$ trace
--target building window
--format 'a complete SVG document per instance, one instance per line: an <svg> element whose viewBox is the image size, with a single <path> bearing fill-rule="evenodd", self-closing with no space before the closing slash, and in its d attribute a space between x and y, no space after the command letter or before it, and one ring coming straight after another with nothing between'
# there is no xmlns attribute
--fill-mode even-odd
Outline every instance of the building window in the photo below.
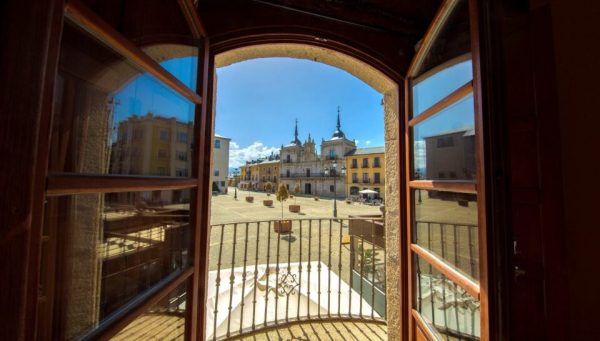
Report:
<svg viewBox="0 0 600 341"><path fill-rule="evenodd" d="M163 149L159 149L161 150L158 150L158 158L163 159L167 158L167 151Z"/></svg>
<svg viewBox="0 0 600 341"><path fill-rule="evenodd" d="M216 149L220 149L221 145L220 140L215 140L215 147Z"/></svg>
<svg viewBox="0 0 600 341"><path fill-rule="evenodd" d="M158 167L157 170L157 175L162 176L166 175L166 168L164 167Z"/></svg>
<svg viewBox="0 0 600 341"><path fill-rule="evenodd" d="M162 130L159 132L160 140L164 141L168 140L168 132L166 130Z"/></svg>
<svg viewBox="0 0 600 341"><path fill-rule="evenodd" d="M452 136L448 136L446 137L442 137L437 139L437 147L440 148L449 147L454 146L454 140Z"/></svg>
<svg viewBox="0 0 600 341"><path fill-rule="evenodd" d="M373 166L376 167L380 167L380 157L375 157L374 159Z"/></svg>
<svg viewBox="0 0 600 341"><path fill-rule="evenodd" d="M187 177L188 175L188 170L184 168L179 168L181 169L176 169L176 176L183 177Z"/></svg>
<svg viewBox="0 0 600 341"><path fill-rule="evenodd" d="M289 177L290 177L290 170L288 170L290 169L286 170L286 176Z"/></svg>
<svg viewBox="0 0 600 341"><path fill-rule="evenodd" d="M334 192L334 186L332 185L330 185L330 192Z"/></svg>
<svg viewBox="0 0 600 341"><path fill-rule="evenodd" d="M291 157L288 153L288 155L286 155L286 162L289 162L287 163L291 162Z"/></svg>
<svg viewBox="0 0 600 341"><path fill-rule="evenodd" d="M369 182L368 173L363 173L363 183L367 183Z"/></svg>
<svg viewBox="0 0 600 341"><path fill-rule="evenodd" d="M141 128L137 128L133 130L135 131L134 132L133 137L135 140L138 140L142 138L143 136L143 130Z"/></svg>
<svg viewBox="0 0 600 341"><path fill-rule="evenodd" d="M352 183L358 183L358 174L356 173L352 173Z"/></svg>
<svg viewBox="0 0 600 341"><path fill-rule="evenodd" d="M309 167L307 170L306 168L306 177L310 177L311 176L311 172Z"/></svg>
<svg viewBox="0 0 600 341"><path fill-rule="evenodd" d="M177 137L177 142L182 143L187 143L188 141L188 134L185 132L178 132Z"/></svg>
<svg viewBox="0 0 600 341"><path fill-rule="evenodd" d="M355 168L359 167L357 165L357 159L352 159L352 160L351 168Z"/></svg>
<svg viewBox="0 0 600 341"><path fill-rule="evenodd" d="M224 187L225 185L225 181L221 181L220 183L221 187Z"/></svg>
<svg viewBox="0 0 600 341"><path fill-rule="evenodd" d="M374 173L374 183L379 184L380 182L380 173Z"/></svg>
<svg viewBox="0 0 600 341"><path fill-rule="evenodd" d="M331 149L329 152L329 159L332 160L336 159L336 153L334 149Z"/></svg>
<svg viewBox="0 0 600 341"><path fill-rule="evenodd" d="M178 151L177 150L176 155L177 160L182 161L187 161L187 152L185 151Z"/></svg>
<svg viewBox="0 0 600 341"><path fill-rule="evenodd" d="M276 184L277 180L277 177L275 176L274 175L273 180Z"/></svg>
<svg viewBox="0 0 600 341"><path fill-rule="evenodd" d="M219 175L219 170L217 169L215 169L213 173L215 177L218 177Z"/></svg>
<svg viewBox="0 0 600 341"><path fill-rule="evenodd" d="M368 158L363 158L362 163L362 168L367 168L369 163L368 162Z"/></svg>

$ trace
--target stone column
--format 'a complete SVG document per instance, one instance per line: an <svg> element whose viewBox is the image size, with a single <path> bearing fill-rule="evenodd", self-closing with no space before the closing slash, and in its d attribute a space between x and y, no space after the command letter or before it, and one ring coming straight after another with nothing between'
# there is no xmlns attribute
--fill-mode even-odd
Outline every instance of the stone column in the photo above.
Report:
<svg viewBox="0 0 600 341"><path fill-rule="evenodd" d="M402 301L400 284L401 272L401 260L404 256L399 248L401 231L400 211L399 172L404 160L399 160L398 152L401 147L399 136L399 123L401 119L399 107L399 92L397 88L385 93L384 98L385 162L385 229L386 251L386 294L387 306L386 317L388 325L388 340L401 340L401 325Z"/></svg>

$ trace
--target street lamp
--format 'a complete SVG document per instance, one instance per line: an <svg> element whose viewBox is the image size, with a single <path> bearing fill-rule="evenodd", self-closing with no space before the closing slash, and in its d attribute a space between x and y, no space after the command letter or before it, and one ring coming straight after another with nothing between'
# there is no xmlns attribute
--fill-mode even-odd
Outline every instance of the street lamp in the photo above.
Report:
<svg viewBox="0 0 600 341"><path fill-rule="evenodd" d="M238 184L236 183L236 179L239 174L239 170L237 169L235 169L233 174L234 176L234 199L237 200L237 188Z"/></svg>
<svg viewBox="0 0 600 341"><path fill-rule="evenodd" d="M337 162L335 159L331 169L330 170L327 166L324 170L325 172L325 176L330 176L330 175L334 177L334 202L333 217L337 218L337 190L336 186L337 170ZM341 170L341 174L344 175L346 174L346 167L342 166Z"/></svg>

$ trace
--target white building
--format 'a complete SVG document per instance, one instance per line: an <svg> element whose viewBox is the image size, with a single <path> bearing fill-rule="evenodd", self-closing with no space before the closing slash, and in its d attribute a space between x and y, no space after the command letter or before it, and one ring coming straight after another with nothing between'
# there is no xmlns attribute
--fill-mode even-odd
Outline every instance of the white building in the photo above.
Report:
<svg viewBox="0 0 600 341"><path fill-rule="evenodd" d="M281 147L280 155L281 159L281 182L291 190L298 184L300 185L300 193L325 197L334 197L334 193L339 198L345 197L345 175L341 175L341 170L345 165L345 155L356 148L356 143L346 138L341 129L339 108L338 111L337 126L331 138L327 140L323 139L321 143L320 155L316 153L315 141L309 135L307 140L303 143L298 139L297 121L293 139L290 144ZM337 163L337 174L330 172L327 176L325 169L331 170L334 163Z"/></svg>
<svg viewBox="0 0 600 341"><path fill-rule="evenodd" d="M211 190L214 188L218 188L219 192L224 194L227 193L227 182L229 166L229 146L232 139L215 134L213 142L212 174L211 178L212 186Z"/></svg>

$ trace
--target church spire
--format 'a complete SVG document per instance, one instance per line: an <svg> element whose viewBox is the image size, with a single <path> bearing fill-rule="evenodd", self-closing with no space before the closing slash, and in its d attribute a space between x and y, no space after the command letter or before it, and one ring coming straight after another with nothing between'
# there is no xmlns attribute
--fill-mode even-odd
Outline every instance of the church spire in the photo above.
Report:
<svg viewBox="0 0 600 341"><path fill-rule="evenodd" d="M295 123L294 138L295 139L291 141L291 144L300 145L301 143L298 137L298 121L296 118Z"/></svg>
<svg viewBox="0 0 600 341"><path fill-rule="evenodd" d="M340 111L340 107L338 106L337 116L337 120L336 129L332 137L332 139L341 139L345 138L345 134L342 132L341 128Z"/></svg>
<svg viewBox="0 0 600 341"><path fill-rule="evenodd" d="M294 134L295 140L298 140L298 121L296 117L295 124L295 132Z"/></svg>

